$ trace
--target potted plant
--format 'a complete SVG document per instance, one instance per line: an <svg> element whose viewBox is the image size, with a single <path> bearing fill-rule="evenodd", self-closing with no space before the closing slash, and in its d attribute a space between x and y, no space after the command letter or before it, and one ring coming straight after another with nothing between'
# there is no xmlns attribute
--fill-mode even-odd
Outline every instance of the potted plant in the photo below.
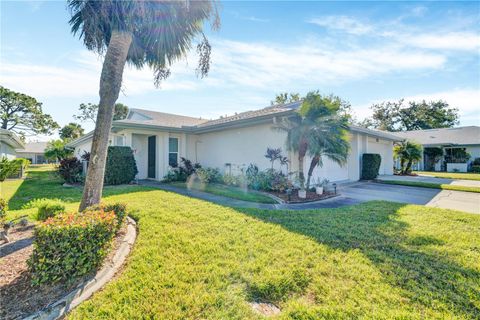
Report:
<svg viewBox="0 0 480 320"><path fill-rule="evenodd" d="M326 187L328 185L329 181L328 179L322 179L324 180L317 179L317 183L315 184L315 188L316 194L321 195L322 195L324 191L324 187Z"/></svg>
<svg viewBox="0 0 480 320"><path fill-rule="evenodd" d="M298 197L302 199L304 199L306 198L307 190L305 189L304 182L303 184L300 178L297 173L297 175L295 177L294 181L294 185L297 189L298 187Z"/></svg>

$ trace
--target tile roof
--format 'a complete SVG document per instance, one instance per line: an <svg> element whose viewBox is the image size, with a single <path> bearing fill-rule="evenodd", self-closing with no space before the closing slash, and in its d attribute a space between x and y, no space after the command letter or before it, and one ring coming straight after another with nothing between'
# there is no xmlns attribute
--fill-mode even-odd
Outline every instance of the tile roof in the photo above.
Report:
<svg viewBox="0 0 480 320"><path fill-rule="evenodd" d="M415 141L423 145L447 145L451 144L464 145L473 145L475 144L480 145L480 126L464 126L466 127L446 128L408 131L400 132L393 132L391 133L403 139L407 139Z"/></svg>

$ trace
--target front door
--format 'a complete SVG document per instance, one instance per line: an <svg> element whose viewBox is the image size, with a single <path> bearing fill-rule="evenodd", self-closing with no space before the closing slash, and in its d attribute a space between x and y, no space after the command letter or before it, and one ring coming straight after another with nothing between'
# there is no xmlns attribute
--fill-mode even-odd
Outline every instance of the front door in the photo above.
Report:
<svg viewBox="0 0 480 320"><path fill-rule="evenodd" d="M156 177L155 173L156 163L156 136L149 136L148 139L148 178L152 178L155 179Z"/></svg>

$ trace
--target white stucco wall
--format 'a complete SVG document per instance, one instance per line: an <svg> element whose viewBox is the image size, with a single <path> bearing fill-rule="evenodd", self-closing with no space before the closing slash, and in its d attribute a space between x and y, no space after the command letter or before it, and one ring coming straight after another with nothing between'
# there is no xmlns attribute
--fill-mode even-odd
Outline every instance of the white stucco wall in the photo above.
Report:
<svg viewBox="0 0 480 320"><path fill-rule="evenodd" d="M139 172L138 179L147 178L148 170L148 136L156 135L156 179L160 180L168 173L168 141L169 137L179 138L179 157L185 157L193 162L199 162L202 166L218 168L223 172L230 171L234 174L241 174L241 170L253 162L262 170L272 167L269 160L264 156L268 147L281 148L283 155L287 156L291 161L289 166L290 172L298 171L298 162L297 155L287 151L285 145L286 133L273 129L273 124L263 124L242 128L237 128L195 135L147 130L124 130L115 134L125 136L125 141L127 145L132 147ZM363 153L379 153L382 157L382 162L380 174L393 174L393 143L390 141L368 137L364 134L350 133L351 150L347 164L342 167L326 158L322 167L316 167L313 173L312 182L315 182L317 178L326 178L331 181L358 180L360 176L361 164L361 157ZM86 151L90 151L91 145L91 139L79 145L75 150L75 154L78 158ZM305 160L304 169L306 175L310 165L311 158L307 156ZM274 168L281 169L278 161ZM231 169L224 164L232 164Z"/></svg>
<svg viewBox="0 0 480 320"><path fill-rule="evenodd" d="M367 145L367 149L366 153L375 153L380 154L381 158L381 163L379 171L379 175L389 175L393 174L393 143L390 141L376 138L372 137L368 137Z"/></svg>
<svg viewBox="0 0 480 320"><path fill-rule="evenodd" d="M14 148L13 148L9 145L1 141L0 142L0 159L4 157L8 158L10 160L16 158L16 152Z"/></svg>
<svg viewBox="0 0 480 320"><path fill-rule="evenodd" d="M234 168L238 166L246 167L251 163L255 163L261 170L266 169L271 167L269 160L264 156L268 147L277 148L281 148L284 155L288 154L285 147L285 142L286 134L272 129L272 125L268 124L263 124L244 128L232 129L202 134L197 137L197 154L198 162L204 166L218 168L224 172L226 163L231 163ZM194 145L193 140L188 146Z"/></svg>

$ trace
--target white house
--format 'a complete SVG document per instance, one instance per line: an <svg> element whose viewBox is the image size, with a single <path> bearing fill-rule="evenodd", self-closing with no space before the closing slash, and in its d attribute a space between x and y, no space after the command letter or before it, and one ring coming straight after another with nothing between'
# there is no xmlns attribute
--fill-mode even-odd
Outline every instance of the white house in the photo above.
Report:
<svg viewBox="0 0 480 320"><path fill-rule="evenodd" d="M26 143L24 148L21 150L17 150L18 157L25 158L29 160L31 164L42 164L49 163L49 162L45 157L44 153L47 146L47 142L29 142L31 143Z"/></svg>
<svg viewBox="0 0 480 320"><path fill-rule="evenodd" d="M427 148L441 148L443 151L443 155L439 161L435 163L434 167L429 167L432 162L427 159L428 158L424 153L422 159L415 165L414 169L419 170L450 171L455 171L466 172L469 165L475 159L480 157L480 126L464 126L466 127L446 128L398 132L392 133L402 139L411 140L421 144L425 150ZM470 159L466 161L457 157L459 151L465 151L470 155Z"/></svg>
<svg viewBox="0 0 480 320"><path fill-rule="evenodd" d="M17 157L17 153L16 149L24 149L24 144L20 139L14 132L4 129L0 129L0 159L5 157L9 159L13 159Z"/></svg>
<svg viewBox="0 0 480 320"><path fill-rule="evenodd" d="M297 102L284 105L271 106L259 110L243 112L233 116L210 120L131 108L126 119L113 122L110 140L111 145L129 146L133 149L139 172L138 179L150 178L160 180L167 174L169 167L178 164L181 156L207 167L215 167L221 170L239 170L254 162L260 169L270 168L270 162L264 156L268 147L282 148L284 155L288 156L291 162L290 166L294 171L298 166L296 155L285 150L286 133L275 129L275 123L293 114L301 103ZM362 153L379 153L382 158L380 174L393 174L393 142L400 139L389 133L351 125L350 132L351 150L347 164L343 168L328 160L324 161L323 167L315 169L313 178L326 178L331 181L356 180L360 179L361 159ZM75 154L78 158L85 152L91 151L92 131L90 133L70 143L69 146L75 148ZM305 166L307 171L311 159L306 159Z"/></svg>

